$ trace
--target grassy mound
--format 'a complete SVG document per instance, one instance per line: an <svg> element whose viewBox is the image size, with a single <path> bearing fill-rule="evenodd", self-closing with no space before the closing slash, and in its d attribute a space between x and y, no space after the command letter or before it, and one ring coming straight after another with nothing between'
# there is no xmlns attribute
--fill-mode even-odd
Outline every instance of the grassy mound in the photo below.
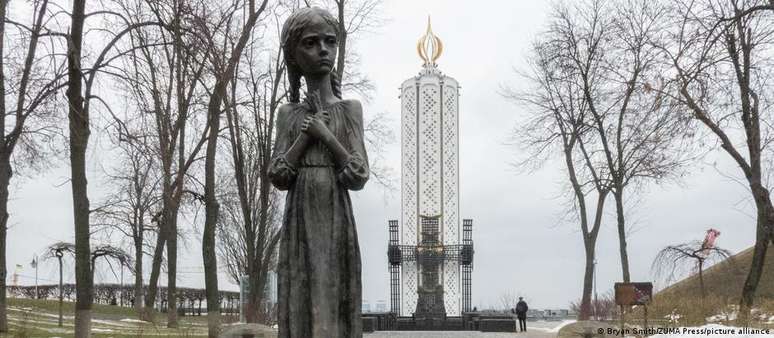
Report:
<svg viewBox="0 0 774 338"><path fill-rule="evenodd" d="M707 269L703 272L706 297L702 299L699 277L697 273L677 282L654 295L653 304L648 308L656 320L666 320L665 317L673 313L680 315L680 324L697 325L703 324L705 319L710 316L716 315L717 320L721 322L735 320L735 305L738 305L744 283L751 266L753 248L749 248ZM770 248L767 253L763 272L756 295L756 310L753 314L758 315L761 326L768 326L769 317L774 315L774 248Z"/></svg>

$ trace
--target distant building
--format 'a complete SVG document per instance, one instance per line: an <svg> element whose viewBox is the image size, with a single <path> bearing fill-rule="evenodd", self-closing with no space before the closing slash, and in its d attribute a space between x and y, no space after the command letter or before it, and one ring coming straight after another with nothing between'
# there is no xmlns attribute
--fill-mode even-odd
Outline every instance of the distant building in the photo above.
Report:
<svg viewBox="0 0 774 338"><path fill-rule="evenodd" d="M386 300L377 300L375 306L375 312L379 313L383 313L388 312L388 308Z"/></svg>
<svg viewBox="0 0 774 338"><path fill-rule="evenodd" d="M534 309L528 309L527 314L527 318L531 318L529 319L536 318L542 318L543 316L543 312L542 310Z"/></svg>
<svg viewBox="0 0 774 338"><path fill-rule="evenodd" d="M569 310L565 309L545 309L547 310L543 310L543 315L546 320L550 320L554 319L558 320L563 319L569 317Z"/></svg>
<svg viewBox="0 0 774 338"><path fill-rule="evenodd" d="M370 304L367 300L363 300L361 306L361 312L364 313L369 313L371 312L371 308Z"/></svg>

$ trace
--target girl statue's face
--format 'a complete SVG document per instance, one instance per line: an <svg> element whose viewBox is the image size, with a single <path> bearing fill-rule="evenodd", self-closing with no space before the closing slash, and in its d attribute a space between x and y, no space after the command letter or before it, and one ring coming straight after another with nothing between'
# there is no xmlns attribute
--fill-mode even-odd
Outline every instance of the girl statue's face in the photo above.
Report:
<svg viewBox="0 0 774 338"><path fill-rule="evenodd" d="M315 15L311 21L304 29L297 44L294 49L295 51L294 59L304 75L326 75L332 71L337 50L338 41L335 29L325 20L320 15Z"/></svg>

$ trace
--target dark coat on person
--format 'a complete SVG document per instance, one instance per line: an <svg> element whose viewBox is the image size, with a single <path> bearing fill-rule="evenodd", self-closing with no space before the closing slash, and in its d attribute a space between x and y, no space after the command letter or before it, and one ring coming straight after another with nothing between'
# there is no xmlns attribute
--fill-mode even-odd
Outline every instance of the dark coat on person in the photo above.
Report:
<svg viewBox="0 0 774 338"><path fill-rule="evenodd" d="M528 310L528 306L527 303L522 300L517 303L516 308L516 314L519 319L525 319Z"/></svg>

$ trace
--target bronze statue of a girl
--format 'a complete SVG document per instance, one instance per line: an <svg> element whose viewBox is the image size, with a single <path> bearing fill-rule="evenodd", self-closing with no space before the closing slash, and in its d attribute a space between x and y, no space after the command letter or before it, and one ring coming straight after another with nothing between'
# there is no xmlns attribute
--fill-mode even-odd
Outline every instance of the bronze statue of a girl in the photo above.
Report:
<svg viewBox="0 0 774 338"><path fill-rule="evenodd" d="M294 12L284 23L281 40L290 86L289 103L280 107L277 116L277 134L269 174L272 182L279 190L287 190L278 264L278 303L279 338L331 338L362 337L361 300L361 262L355 222L348 190L361 190L368 179L369 171L363 136L362 106L357 100L342 100L340 84L333 69L339 34L335 18L327 11L317 8L303 8ZM308 94L303 103L299 103L301 76L305 81Z"/></svg>

